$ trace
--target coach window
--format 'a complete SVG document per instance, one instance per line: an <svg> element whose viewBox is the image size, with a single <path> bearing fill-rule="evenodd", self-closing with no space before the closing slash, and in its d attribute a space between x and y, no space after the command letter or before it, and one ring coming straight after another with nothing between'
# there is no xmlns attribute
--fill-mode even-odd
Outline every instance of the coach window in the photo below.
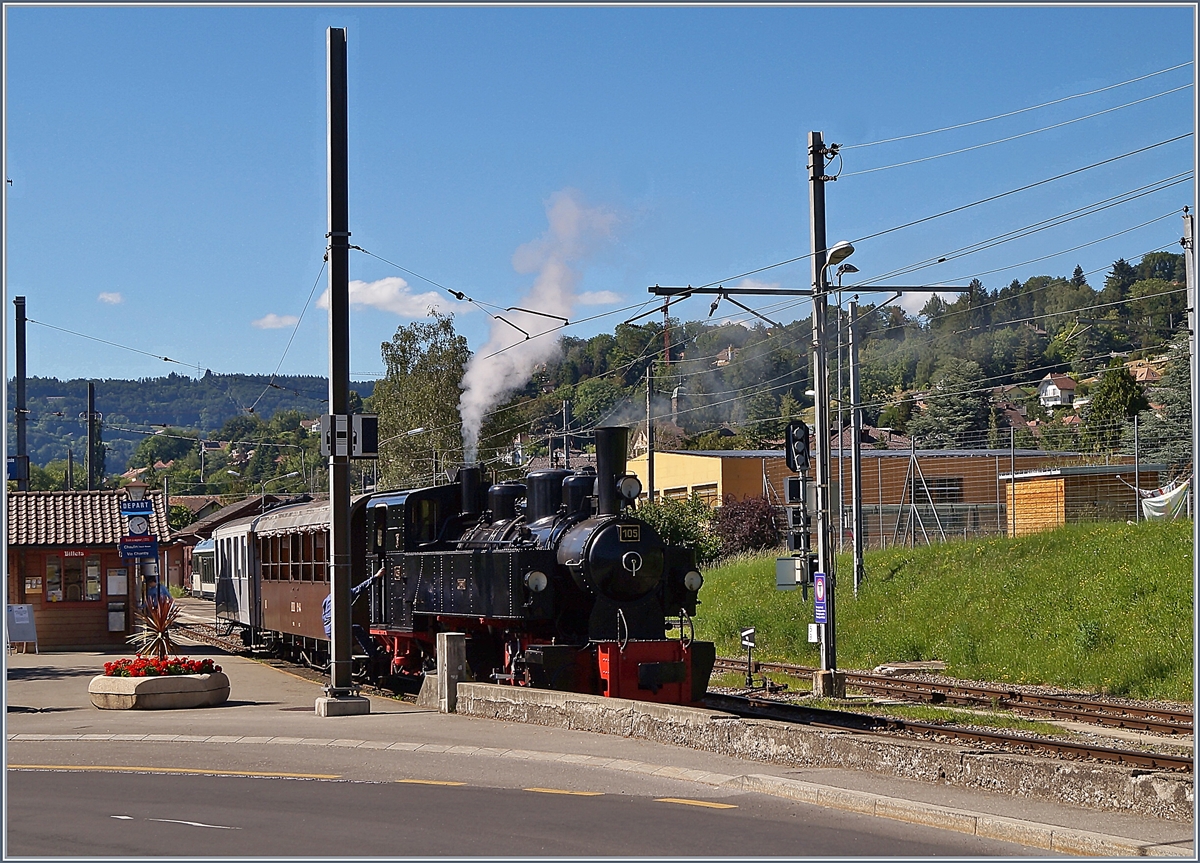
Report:
<svg viewBox="0 0 1200 863"><path fill-rule="evenodd" d="M317 531L313 536L314 576L314 580L319 581L327 581L326 568L327 555L326 557L327 534L323 531Z"/></svg>
<svg viewBox="0 0 1200 863"><path fill-rule="evenodd" d="M84 599L88 601L99 601L101 597L101 565L99 556L91 556L86 559L85 570L85 588Z"/></svg>
<svg viewBox="0 0 1200 863"><path fill-rule="evenodd" d="M291 545L291 562L290 579L294 581L301 580L302 543L302 534L294 534L290 537Z"/></svg>
<svg viewBox="0 0 1200 863"><path fill-rule="evenodd" d="M313 533L305 532L302 539L303 545L303 552L300 578L304 581L311 581L313 577L313 561L314 557L313 544Z"/></svg>
<svg viewBox="0 0 1200 863"><path fill-rule="evenodd" d="M61 557L55 555L49 555L46 559L46 577L45 594L47 602L58 602L63 600Z"/></svg>
<svg viewBox="0 0 1200 863"><path fill-rule="evenodd" d="M262 580L271 580L273 577L273 559L271 551L271 539L268 537L259 537L259 544L260 570Z"/></svg>

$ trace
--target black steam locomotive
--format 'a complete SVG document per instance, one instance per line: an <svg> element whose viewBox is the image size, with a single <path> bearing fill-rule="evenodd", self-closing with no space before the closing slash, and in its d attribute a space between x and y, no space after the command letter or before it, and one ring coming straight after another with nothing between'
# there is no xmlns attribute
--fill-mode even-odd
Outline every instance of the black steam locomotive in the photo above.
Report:
<svg viewBox="0 0 1200 863"><path fill-rule="evenodd" d="M596 469L531 471L524 482L503 482L486 487L479 467L462 467L454 484L376 494L357 499L352 506L352 581L361 582L383 565L386 577L370 586L369 603L356 605L352 618L369 632L377 648L374 673L384 679L417 681L434 667L438 632L465 632L468 665L475 680L675 703L693 703L703 697L716 656L712 642L696 642L691 624L702 579L692 550L670 545L628 509L642 491L637 477L626 472L627 428L596 429ZM231 539L243 538L242 557L233 549L231 569L244 560L246 575L259 583L243 585L249 603L238 603L232 585L222 590L221 538L217 539L218 613L247 626L254 639L303 657L327 655L328 646L319 617L320 601L329 590L324 556L328 526L327 504L281 508L229 528Z"/></svg>

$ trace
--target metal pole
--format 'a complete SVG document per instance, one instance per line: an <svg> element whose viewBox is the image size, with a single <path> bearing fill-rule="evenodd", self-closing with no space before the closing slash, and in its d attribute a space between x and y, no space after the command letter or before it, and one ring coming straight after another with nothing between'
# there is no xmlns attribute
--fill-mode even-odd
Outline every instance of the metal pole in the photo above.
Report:
<svg viewBox="0 0 1200 863"><path fill-rule="evenodd" d="M646 371L646 404L647 426L647 480L646 489L648 502L653 501L655 492L654 479L654 437L652 405L653 382L652 384L653 366L649 365Z"/></svg>
<svg viewBox="0 0 1200 863"><path fill-rule="evenodd" d="M862 425L861 396L859 388L859 339L857 333L858 313L856 298L850 301L848 326L849 354L849 377L852 444L852 510L854 593L857 598L859 586L865 577L864 561L861 442Z"/></svg>
<svg viewBox="0 0 1200 863"><path fill-rule="evenodd" d="M844 551L844 457L843 394L844 394L843 377L843 319L841 281L840 273L838 279L837 306L835 314L837 337L836 359L837 363L837 417L836 426L838 433L838 507L837 523L838 529L837 547L839 552ZM854 580L857 588L857 574Z"/></svg>
<svg viewBox="0 0 1200 863"><path fill-rule="evenodd" d="M1011 426L1010 431L1010 498L1006 520L1009 525L1009 536L1013 538L1016 534L1015 493L1016 478L1015 445L1015 426Z"/></svg>
<svg viewBox="0 0 1200 863"><path fill-rule="evenodd" d="M569 430L568 409L569 401L563 400L563 432L564 454L564 469L570 469L569 438Z"/></svg>
<svg viewBox="0 0 1200 863"><path fill-rule="evenodd" d="M23 295L14 298L15 313L16 389L15 423L16 433L16 452L19 462L25 462L23 475L18 473L17 491L28 491L27 435L26 426L27 415L26 388L26 299Z"/></svg>
<svg viewBox="0 0 1200 863"><path fill-rule="evenodd" d="M349 419L349 330L348 269L349 247L348 202L348 137L346 31L340 27L327 30L328 132L329 352L329 409L334 418L335 429L340 418ZM350 454L340 455L335 430L329 455L331 614L331 676L326 695L336 698L354 694L352 675L350 585ZM349 442L348 434L340 452Z"/></svg>
<svg viewBox="0 0 1200 863"><path fill-rule="evenodd" d="M1197 303L1194 227L1194 217L1185 206L1183 217L1184 235L1181 241L1184 257L1189 336L1191 421L1192 425L1192 473L1193 477L1191 496L1195 495L1197 467L1200 463L1200 442L1197 438L1197 431L1200 427L1198 412L1200 408L1200 362L1197 355L1197 326L1200 321L1197 315ZM1193 549L1200 548L1200 518L1193 519ZM1194 583L1200 579L1200 554L1193 553L1193 565Z"/></svg>
<svg viewBox="0 0 1200 863"><path fill-rule="evenodd" d="M1139 523L1141 510L1140 501L1140 457L1139 434L1139 423L1138 416L1136 413L1133 418L1134 436L1134 468L1135 480L1134 485L1135 523Z"/></svg>
<svg viewBox="0 0 1200 863"><path fill-rule="evenodd" d="M830 477L831 473L826 323L828 286L826 280L827 246L825 224L825 150L821 132L809 132L809 159L811 277L813 309L813 356L815 404L814 421L814 437L818 450L815 468L817 523L817 550L818 570L827 576L827 623L820 626L820 667L823 671L836 670L835 593L834 561L830 544Z"/></svg>
<svg viewBox="0 0 1200 863"><path fill-rule="evenodd" d="M95 383L88 382L87 422L87 491L95 490L96 485L96 452L94 419L95 409Z"/></svg>

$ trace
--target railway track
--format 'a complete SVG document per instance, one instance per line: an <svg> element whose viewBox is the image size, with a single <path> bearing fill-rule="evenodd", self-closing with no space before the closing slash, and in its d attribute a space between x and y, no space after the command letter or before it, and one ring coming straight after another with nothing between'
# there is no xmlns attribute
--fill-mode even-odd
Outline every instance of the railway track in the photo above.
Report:
<svg viewBox="0 0 1200 863"><path fill-rule="evenodd" d="M1034 694L1003 687L909 679L862 672L845 672L846 685L872 695L924 703L1005 709L1028 717L1062 719L1108 727L1173 735L1191 735L1193 731L1193 713L1189 711L1162 706L1140 707L1075 696ZM798 676L809 676L816 668L780 663L754 662L756 672L771 671ZM717 667L726 670L744 672L747 663L735 659L718 658Z"/></svg>
<svg viewBox="0 0 1200 863"><path fill-rule="evenodd" d="M987 744L1076 758L1087 758L1130 766L1192 772L1193 760L1191 756L1118 749L1085 743L1024 736L995 731L887 718L838 710L829 710L758 698L710 693L705 700L706 706L748 718L761 718L864 733L897 734L914 734L926 737L941 737L963 742Z"/></svg>
<svg viewBox="0 0 1200 863"><path fill-rule="evenodd" d="M887 718L846 711L821 709L774 700L710 693L704 701L709 707L747 717L764 718L867 733L910 734L1017 748L1069 757L1084 757L1108 762L1154 769L1193 770L1193 759L1189 756L1120 749L1045 738L1034 738L996 731ZM1123 706L1063 696L1035 696L996 688L932 683L921 681L899 681L879 675L847 673L847 684L866 690L870 685L887 696L970 706L996 703L995 693L1001 693L1011 700L1018 699L1032 710L1064 712L1063 702L1097 705L1106 710L1126 710ZM239 639L223 635L214 625L196 622L177 623L181 635L235 654L248 652ZM798 675L809 674L816 669L778 663L754 663L755 671L775 671ZM718 658L717 667L745 671L745 662ZM1186 715L1188 733L1191 729L1191 715L1176 711L1182 717L1172 733L1182 733L1182 719ZM1172 711L1146 711L1159 716ZM1074 715L1085 715L1086 709ZM1123 727L1139 727L1127 723Z"/></svg>

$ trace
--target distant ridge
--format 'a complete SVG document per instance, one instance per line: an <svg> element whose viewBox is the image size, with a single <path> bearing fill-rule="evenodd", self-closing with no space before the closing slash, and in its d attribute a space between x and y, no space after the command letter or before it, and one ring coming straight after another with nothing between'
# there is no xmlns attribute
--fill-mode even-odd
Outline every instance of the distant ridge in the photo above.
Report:
<svg viewBox="0 0 1200 863"><path fill-rule="evenodd" d="M151 431L163 425L208 433L222 427L230 418L247 414L251 406L255 415L268 419L280 410L295 410L310 418L327 411L327 379L323 376L281 376L274 378L265 374L207 374L198 378L174 373L161 377L132 380L119 379L31 377L26 380L29 454L34 464L43 465L55 459L66 459L68 446L74 449L77 464L83 460L87 428L81 415L87 411L87 383L96 383L96 409L102 415L109 470L123 466L144 434L122 428ZM15 452L15 383L9 379L7 429L9 452ZM352 382L350 387L365 399L373 393L375 381Z"/></svg>

